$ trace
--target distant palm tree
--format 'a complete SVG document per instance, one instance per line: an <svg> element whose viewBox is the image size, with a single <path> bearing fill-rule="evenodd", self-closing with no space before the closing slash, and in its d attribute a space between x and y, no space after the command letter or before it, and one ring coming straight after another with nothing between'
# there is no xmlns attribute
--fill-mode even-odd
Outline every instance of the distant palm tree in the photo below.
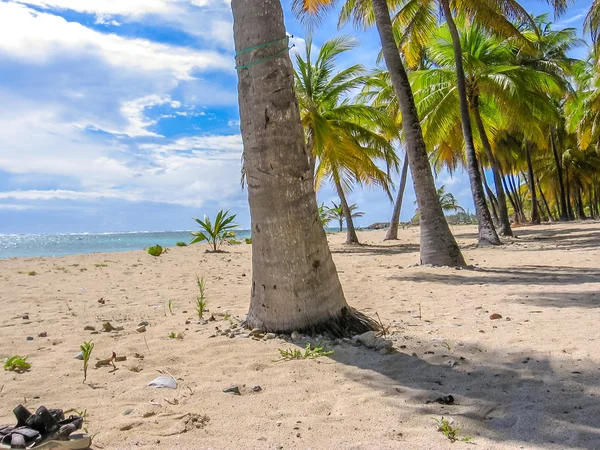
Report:
<svg viewBox="0 0 600 450"><path fill-rule="evenodd" d="M369 184L380 186L389 194L390 178L390 168L398 168L398 158L387 136L398 136L398 130L394 121L382 109L349 100L348 95L354 90L361 88L365 81L365 69L357 64L337 71L335 63L339 55L354 48L358 43L344 35L324 42L315 61L312 57L312 39L306 39L306 59L296 54L296 89L312 165L316 165L315 185L318 189L325 178L329 179L335 187L343 209L347 226L347 243L358 243L351 212L345 195L356 185ZM382 169L381 165L386 166L388 170Z"/></svg>
<svg viewBox="0 0 600 450"><path fill-rule="evenodd" d="M340 201L339 205L332 201L333 207L328 208L330 220L337 220L339 224L339 232L343 231L343 225L345 218L345 213ZM364 212L356 211L359 207L355 204L348 206L351 213L351 217L354 218L363 217L365 213Z"/></svg>

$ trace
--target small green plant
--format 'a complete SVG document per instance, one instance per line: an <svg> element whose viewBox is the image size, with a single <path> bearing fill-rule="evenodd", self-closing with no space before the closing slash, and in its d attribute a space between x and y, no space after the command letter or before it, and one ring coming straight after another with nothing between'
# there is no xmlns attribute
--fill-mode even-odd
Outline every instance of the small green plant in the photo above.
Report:
<svg viewBox="0 0 600 450"><path fill-rule="evenodd" d="M458 435L460 428L454 427L452 425L449 421L442 416L441 419L431 418L437 423L438 427L438 431L442 432L451 442L461 441L465 442L469 442L473 439L471 435L463 438L459 438Z"/></svg>
<svg viewBox="0 0 600 450"><path fill-rule="evenodd" d="M244 239L246 244L251 245L252 243L252 238L246 238Z"/></svg>
<svg viewBox="0 0 600 450"><path fill-rule="evenodd" d="M87 378L87 373L88 365L94 346L93 340L89 340L91 341L85 342L81 345L80 344L80 349L83 355L83 364L84 378L83 382L86 383L85 382Z"/></svg>
<svg viewBox="0 0 600 450"><path fill-rule="evenodd" d="M104 263L97 263L99 264L95 264L95 267L99 268L104 267L108 267L108 265Z"/></svg>
<svg viewBox="0 0 600 450"><path fill-rule="evenodd" d="M14 371L20 373L30 370L31 364L27 362L28 357L24 357L17 355L6 359L4 365L4 371Z"/></svg>
<svg viewBox="0 0 600 450"><path fill-rule="evenodd" d="M196 298L195 308L198 314L198 319L203 319L203 314L206 308L207 303L205 291L206 289L206 284L205 279L200 277L196 276L198 289L199 289L199 294Z"/></svg>
<svg viewBox="0 0 600 450"><path fill-rule="evenodd" d="M28 274L30 276L36 276L37 274L37 272L33 271L29 271Z"/></svg>
<svg viewBox="0 0 600 450"><path fill-rule="evenodd" d="M224 320L230 320L231 318L231 314L228 312L226 312L224 318Z"/></svg>
<svg viewBox="0 0 600 450"><path fill-rule="evenodd" d="M187 243L182 241L178 241L176 244L176 246L180 247L184 247L188 245Z"/></svg>
<svg viewBox="0 0 600 450"><path fill-rule="evenodd" d="M172 309L174 304L172 299L169 299L168 302L168 308L171 315L173 315L173 311Z"/></svg>
<svg viewBox="0 0 600 450"><path fill-rule="evenodd" d="M307 343L303 353L300 349L278 349L281 357L278 361L284 361L304 359L314 359L332 354L334 353L334 350L325 351L323 347L319 346L314 346L309 343Z"/></svg>
<svg viewBox="0 0 600 450"><path fill-rule="evenodd" d="M182 340L184 337L186 332L184 330L183 332L177 333L173 332L169 333L168 337L171 339L175 339Z"/></svg>
<svg viewBox="0 0 600 450"><path fill-rule="evenodd" d="M164 248L158 244L156 245L148 248L147 251L151 256L158 257L168 251L168 248Z"/></svg>
<svg viewBox="0 0 600 450"><path fill-rule="evenodd" d="M236 215L230 215L228 211L219 210L213 224L208 216L204 216L204 220L193 218L200 225L201 231L191 232L191 235L196 236L190 243L190 245L198 242L207 241L212 248L212 252L217 252L224 241L235 240L235 235L234 231L239 225L232 223L236 216Z"/></svg>

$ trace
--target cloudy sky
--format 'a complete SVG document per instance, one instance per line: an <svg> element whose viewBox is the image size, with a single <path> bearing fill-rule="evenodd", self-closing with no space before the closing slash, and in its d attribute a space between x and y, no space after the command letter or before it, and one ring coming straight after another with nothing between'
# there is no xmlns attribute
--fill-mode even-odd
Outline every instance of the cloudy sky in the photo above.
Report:
<svg viewBox="0 0 600 450"><path fill-rule="evenodd" d="M245 228L250 224L246 195L240 188L241 144L233 53L232 22L229 0L0 0L0 233L32 233L173 230L193 228L192 216L212 215L220 208L231 208ZM392 205L380 191L358 190L349 197L366 213L359 225L388 220ZM343 32L356 35L363 44L344 59L374 66L379 43L373 31L362 33L347 27ZM461 205L473 209L465 174L440 174L438 181L457 196ZM560 23L580 29L588 1L577 0ZM338 33L336 15L331 13L314 35L316 46ZM290 14L289 0L283 0L288 31L296 37L293 41L300 47L306 33ZM414 213L412 188L408 190L402 219L409 219ZM543 2L527 1L524 5L537 14L548 9ZM319 194L320 201L329 202L337 198L327 185Z"/></svg>

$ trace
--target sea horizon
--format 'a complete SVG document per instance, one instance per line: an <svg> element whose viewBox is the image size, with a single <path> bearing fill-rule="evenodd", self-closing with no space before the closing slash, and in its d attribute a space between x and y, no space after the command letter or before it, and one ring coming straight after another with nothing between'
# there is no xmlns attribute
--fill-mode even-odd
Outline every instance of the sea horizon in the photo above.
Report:
<svg viewBox="0 0 600 450"><path fill-rule="evenodd" d="M85 232L59 233L9 233L0 234L0 259L28 257L56 257L80 254L105 253L119 252L133 250L142 250L154 245L160 245L167 248L177 246L177 242L184 242L188 244L193 238L190 232L195 230L158 231L146 231ZM242 239L250 237L250 230L241 229L236 232L237 239Z"/></svg>

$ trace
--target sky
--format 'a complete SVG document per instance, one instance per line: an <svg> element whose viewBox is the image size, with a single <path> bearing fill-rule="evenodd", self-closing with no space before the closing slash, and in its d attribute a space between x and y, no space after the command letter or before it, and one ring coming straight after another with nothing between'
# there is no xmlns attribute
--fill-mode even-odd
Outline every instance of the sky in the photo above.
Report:
<svg viewBox="0 0 600 450"><path fill-rule="evenodd" d="M250 228L247 195L240 183L242 142L240 134L233 46L232 19L229 0L0 0L0 203L0 234L186 230L195 228L191 217L213 216L218 209L231 209L241 227ZM348 26L338 31L336 11L332 11L314 33L314 44L318 47L326 40L340 33L355 35L362 44L339 60L340 67L358 62L373 68L380 45L374 29L364 32ZM357 221L358 226L389 220L392 206L384 192L367 188L354 190L348 198L366 215ZM474 210L466 173L440 173L436 182L454 194L463 208ZM287 30L293 36L294 52L302 49L307 32L291 15L290 0L283 0ZM589 1L576 0L567 13L557 20L559 26L581 27ZM401 220L409 220L414 213L414 194L409 181ZM329 204L338 197L327 184L318 193L319 202ZM526 0L522 5L537 14L550 10L546 3ZM586 50L581 48L576 56L584 57Z"/></svg>

